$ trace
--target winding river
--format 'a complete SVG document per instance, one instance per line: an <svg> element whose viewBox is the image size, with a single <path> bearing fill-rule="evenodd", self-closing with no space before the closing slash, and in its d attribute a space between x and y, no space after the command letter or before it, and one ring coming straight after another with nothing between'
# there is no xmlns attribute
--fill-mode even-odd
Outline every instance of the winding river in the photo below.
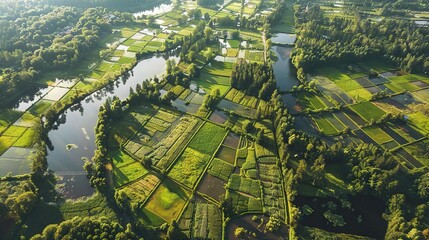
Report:
<svg viewBox="0 0 429 240"><path fill-rule="evenodd" d="M93 157L95 148L94 129L97 120L99 107L109 98L116 96L124 100L129 94L130 88L135 88L137 84L141 83L145 80L161 74L165 72L165 63L168 58L175 58L178 62L178 57L174 56L170 56L166 54L154 56L142 60L131 70L128 78L123 77L100 90L95 92L87 97L78 104L74 105L58 118L59 125L49 132L48 136L52 143L53 147L48 153L48 165L50 170L60 177L61 191L66 198L77 198L90 195L95 191L89 184L86 173L83 168L84 159L90 159Z"/></svg>

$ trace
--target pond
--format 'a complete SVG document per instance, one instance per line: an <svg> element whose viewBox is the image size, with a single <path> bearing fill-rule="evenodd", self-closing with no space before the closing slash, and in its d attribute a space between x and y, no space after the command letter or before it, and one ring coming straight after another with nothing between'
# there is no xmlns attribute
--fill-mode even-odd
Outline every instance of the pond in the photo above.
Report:
<svg viewBox="0 0 429 240"><path fill-rule="evenodd" d="M290 60L290 53L293 48L291 47L275 46L271 48L275 53L277 57L277 61L273 65L273 69L277 84L278 88L282 91L289 91L295 86L299 85L299 80L297 79L296 70L292 64Z"/></svg>
<svg viewBox="0 0 429 240"><path fill-rule="evenodd" d="M199 184L198 191L218 201L220 200L220 196L225 193L226 190L224 186L225 186L225 182L222 180L207 173L206 172L204 176L202 179Z"/></svg>
<svg viewBox="0 0 429 240"><path fill-rule="evenodd" d="M233 165L235 164L235 160L236 150L229 147L223 146L221 146L217 153L215 157L223 160Z"/></svg>
<svg viewBox="0 0 429 240"><path fill-rule="evenodd" d="M296 35L295 34L279 33L274 33L271 39L272 43L277 44L285 44L290 45L294 44L296 39Z"/></svg>
<svg viewBox="0 0 429 240"><path fill-rule="evenodd" d="M387 228L387 223L382 216L385 210L385 206L383 200L370 196L356 196L341 200L331 197L320 198L318 197L296 196L295 203L300 208L302 213L301 224L312 227L320 228L327 231L339 233L345 233L370 237L378 239L383 239Z"/></svg>
<svg viewBox="0 0 429 240"><path fill-rule="evenodd" d="M121 99L128 97L130 88L135 88L137 84L141 84L143 80L162 74L165 70L165 63L168 58L174 58L177 62L179 57L167 55L154 56L142 60L131 70L128 78L123 77L102 89L88 96L78 104L65 111L58 119L59 125L54 128L48 135L52 143L53 147L48 153L48 167L64 180L59 182L64 184L62 191L67 198L77 198L91 194L94 191L89 191L89 181L81 175L85 173L83 167L84 159L92 159L95 149L94 130L97 120L99 107L109 98L117 96ZM74 144L75 148L66 148L69 144Z"/></svg>

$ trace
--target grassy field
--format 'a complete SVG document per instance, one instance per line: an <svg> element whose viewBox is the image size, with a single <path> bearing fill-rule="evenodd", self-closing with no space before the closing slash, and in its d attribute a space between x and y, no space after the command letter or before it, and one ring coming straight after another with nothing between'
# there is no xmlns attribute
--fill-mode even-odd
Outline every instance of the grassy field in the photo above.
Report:
<svg viewBox="0 0 429 240"><path fill-rule="evenodd" d="M114 165L113 173L114 175L114 182L116 187L122 186L143 176L149 172L143 167L141 163L137 162L125 153L121 151L113 157L112 161Z"/></svg>
<svg viewBox="0 0 429 240"><path fill-rule="evenodd" d="M77 216L82 217L91 216L106 217L111 220L117 219L113 210L108 206L105 198L100 194L97 193L92 196L84 200L67 201L60 205L60 209L62 216L67 220Z"/></svg>
<svg viewBox="0 0 429 240"><path fill-rule="evenodd" d="M197 151L193 149L188 147L179 158L171 170L168 176L189 187L192 188L194 187L198 179L205 168L210 159L210 156Z"/></svg>
<svg viewBox="0 0 429 240"><path fill-rule="evenodd" d="M312 117L316 124L319 129L319 131L326 135L333 135L338 133L339 132L326 118L319 116L314 115L313 117Z"/></svg>
<svg viewBox="0 0 429 240"><path fill-rule="evenodd" d="M376 142L379 144L381 144L392 140L392 138L386 133L381 129L378 127L367 127L369 128L364 128L363 131Z"/></svg>
<svg viewBox="0 0 429 240"><path fill-rule="evenodd" d="M206 122L203 126L195 136L190 143L188 147L189 147L198 151L204 154L206 154L210 156L214 153L225 136L227 131L223 128L209 122Z"/></svg>
<svg viewBox="0 0 429 240"><path fill-rule="evenodd" d="M221 62L213 61L210 66L206 66L203 70L203 72L209 73L209 74L227 77L230 77L232 72L233 65L234 64L225 62Z"/></svg>
<svg viewBox="0 0 429 240"><path fill-rule="evenodd" d="M171 220L176 219L186 203L189 197L189 193L184 190L174 183L169 180L164 180L157 190L153 193L151 197L146 204L145 208L163 219L167 222L171 222Z"/></svg>
<svg viewBox="0 0 429 240"><path fill-rule="evenodd" d="M295 32L294 23L294 10L292 5L292 1L286 1L288 2L284 11L281 16L282 16L278 22L278 23L273 25L272 27L272 31L277 32L289 33L293 33Z"/></svg>
<svg viewBox="0 0 429 240"><path fill-rule="evenodd" d="M360 115L363 118L367 121L370 122L371 119L375 121L379 120L381 117L385 115L385 112L381 109L376 106L370 102L362 102L362 103L351 105L350 108Z"/></svg>

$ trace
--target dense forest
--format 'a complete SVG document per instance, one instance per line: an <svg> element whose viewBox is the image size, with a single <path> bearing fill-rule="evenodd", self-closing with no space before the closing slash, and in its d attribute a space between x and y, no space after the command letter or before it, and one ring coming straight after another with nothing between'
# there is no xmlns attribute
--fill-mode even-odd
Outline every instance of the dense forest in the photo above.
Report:
<svg viewBox="0 0 429 240"><path fill-rule="evenodd" d="M296 21L298 25L298 30L296 46L292 54L292 61L297 68L302 68L305 70L309 70L316 66L357 61L370 58L382 58L399 66L405 71L421 73L429 71L429 29L418 27L415 23L407 20L386 19L378 22L371 21L370 19L362 19L357 11L354 12L353 18L330 18L324 17L323 11L316 5L308 9L308 13L304 14L304 7L301 8L296 17Z"/></svg>

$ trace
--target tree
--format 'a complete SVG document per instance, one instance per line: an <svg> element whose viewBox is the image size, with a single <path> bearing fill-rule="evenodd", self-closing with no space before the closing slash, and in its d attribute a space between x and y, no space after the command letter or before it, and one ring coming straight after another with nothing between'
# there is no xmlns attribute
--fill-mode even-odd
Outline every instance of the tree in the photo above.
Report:
<svg viewBox="0 0 429 240"><path fill-rule="evenodd" d="M300 160L296 171L295 179L298 181L299 181L304 178L303 177L305 173L307 168L307 164L306 164L305 160Z"/></svg>
<svg viewBox="0 0 429 240"><path fill-rule="evenodd" d="M321 154L314 162L314 163L311 168L312 174L313 177L314 175L314 181L320 181L322 178L324 173L325 163L324 157Z"/></svg>
<svg viewBox="0 0 429 240"><path fill-rule="evenodd" d="M237 40L238 40L240 36L240 32L237 30L235 30L231 32L231 38Z"/></svg>

